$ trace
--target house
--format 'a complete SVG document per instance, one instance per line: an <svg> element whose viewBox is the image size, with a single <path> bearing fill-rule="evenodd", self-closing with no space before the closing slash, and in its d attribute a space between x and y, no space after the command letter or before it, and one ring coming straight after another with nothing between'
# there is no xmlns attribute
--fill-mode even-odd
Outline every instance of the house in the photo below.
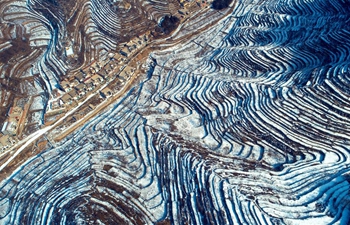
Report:
<svg viewBox="0 0 350 225"><path fill-rule="evenodd" d="M122 79L124 82L128 77L128 76L125 71L124 69L119 75L118 77Z"/></svg>
<svg viewBox="0 0 350 225"><path fill-rule="evenodd" d="M97 74L96 74L92 76L91 79L94 85L97 86L103 83L104 79L102 78L103 77Z"/></svg>
<svg viewBox="0 0 350 225"><path fill-rule="evenodd" d="M146 45L146 42L150 39L151 35L151 31L147 31L142 38Z"/></svg>
<svg viewBox="0 0 350 225"><path fill-rule="evenodd" d="M98 72L101 68L100 64L97 62L95 62L91 65L90 70L90 71L94 72L92 73Z"/></svg>
<svg viewBox="0 0 350 225"><path fill-rule="evenodd" d="M21 107L15 106L16 107L11 107L8 114L9 117L15 118L19 120L19 119L21 116L23 111Z"/></svg>
<svg viewBox="0 0 350 225"><path fill-rule="evenodd" d="M125 46L124 48L120 50L120 54L125 57L129 57L131 54L129 47L130 46Z"/></svg>
<svg viewBox="0 0 350 225"><path fill-rule="evenodd" d="M85 76L89 75L90 73L90 67L87 67L81 70L81 71L84 75Z"/></svg>
<svg viewBox="0 0 350 225"><path fill-rule="evenodd" d="M63 89L65 92L69 92L72 88L71 87L70 82L69 82L66 80L65 80L60 83L60 84Z"/></svg>
<svg viewBox="0 0 350 225"><path fill-rule="evenodd" d="M113 59L113 62L112 60L107 64L106 64L104 68L107 73L107 74L111 72L113 69L114 68L115 68L116 64Z"/></svg>
<svg viewBox="0 0 350 225"><path fill-rule="evenodd" d="M53 89L51 93L54 99L55 98L59 98L64 92L60 91L62 90L57 89Z"/></svg>
<svg viewBox="0 0 350 225"><path fill-rule="evenodd" d="M114 63L116 62L112 63L111 64L112 60L111 62L105 65L104 69L101 70L98 74L102 76L105 80L109 80L110 78L111 76L112 78L113 73L112 73L114 66L113 64L117 65Z"/></svg>
<svg viewBox="0 0 350 225"><path fill-rule="evenodd" d="M79 94L76 90L70 90L72 91L68 92L69 96L71 96L72 99L75 100L79 100L81 96Z"/></svg>
<svg viewBox="0 0 350 225"><path fill-rule="evenodd" d="M93 67L89 67L88 71L87 72L88 76L89 75L95 74L97 70Z"/></svg>
<svg viewBox="0 0 350 225"><path fill-rule="evenodd" d="M84 83L81 83L75 87L76 90L80 97L81 96L82 96L86 94L87 90L87 89Z"/></svg>
<svg viewBox="0 0 350 225"><path fill-rule="evenodd" d="M79 85L79 81L75 79L74 79L70 81L70 85L71 87L75 87L75 86Z"/></svg>
<svg viewBox="0 0 350 225"><path fill-rule="evenodd" d="M73 47L71 46L70 46L65 48L66 52L66 56L69 57L75 56L74 55Z"/></svg>
<svg viewBox="0 0 350 225"><path fill-rule="evenodd" d="M135 69L129 66L126 66L124 70L127 75L130 76L134 73Z"/></svg>
<svg viewBox="0 0 350 225"><path fill-rule="evenodd" d="M90 81L91 83L91 76L89 76L85 78L83 82L85 84L89 83Z"/></svg>
<svg viewBox="0 0 350 225"><path fill-rule="evenodd" d="M119 65L124 63L128 60L127 59L126 57L128 56L123 55L119 52L120 53L116 53L114 57L115 60L118 65L119 63ZM126 51L128 51L127 49Z"/></svg>
<svg viewBox="0 0 350 225"><path fill-rule="evenodd" d="M18 124L23 112L23 110L21 107L15 106L13 107L11 107L8 113L8 116L2 127L1 131L4 135L8 135L15 136L17 133L18 128Z"/></svg>
<svg viewBox="0 0 350 225"><path fill-rule="evenodd" d="M131 40L127 43L127 46L130 52L131 52L135 51L138 47L138 44L136 38L135 38Z"/></svg>
<svg viewBox="0 0 350 225"><path fill-rule="evenodd" d="M87 83L86 86L88 91L91 91L95 89L95 87L93 83L91 82L89 83Z"/></svg>
<svg viewBox="0 0 350 225"><path fill-rule="evenodd" d="M83 74L84 73L78 73L75 75L75 79L80 83L82 83L85 77Z"/></svg>
<svg viewBox="0 0 350 225"><path fill-rule="evenodd" d="M115 54L111 52L109 54L108 52L108 56L111 60L113 58Z"/></svg>
<svg viewBox="0 0 350 225"><path fill-rule="evenodd" d="M16 141L10 136L6 135L0 135L0 149L3 150L10 147L15 144Z"/></svg>
<svg viewBox="0 0 350 225"><path fill-rule="evenodd" d="M14 118L7 118L4 124L3 123L2 131L1 129L2 134L6 135L15 136L17 132L18 126L18 120Z"/></svg>
<svg viewBox="0 0 350 225"><path fill-rule="evenodd" d="M59 99L51 102L50 103L50 107L52 110L57 109L61 107L61 100Z"/></svg>
<svg viewBox="0 0 350 225"><path fill-rule="evenodd" d="M114 59L110 61L108 65L109 65L109 67L106 67L106 68L107 72L110 68L111 72L114 68L116 68L118 64L117 63L115 59Z"/></svg>
<svg viewBox="0 0 350 225"><path fill-rule="evenodd" d="M61 97L61 101L66 105L68 105L72 104L73 100L74 101L72 97L67 93L65 94Z"/></svg>
<svg viewBox="0 0 350 225"><path fill-rule="evenodd" d="M114 59L119 62L120 60L121 62L121 60L123 57L124 56L118 53L117 52L114 56Z"/></svg>
<svg viewBox="0 0 350 225"><path fill-rule="evenodd" d="M136 38L132 39L132 43L136 45L137 47L138 48L139 48L145 45L146 43L145 38L144 40L145 35L144 37L134 37Z"/></svg>
<svg viewBox="0 0 350 225"><path fill-rule="evenodd" d="M129 48L130 52L134 53L138 48L137 44L135 43L134 43L130 45Z"/></svg>
<svg viewBox="0 0 350 225"><path fill-rule="evenodd" d="M93 79L87 78L89 79L84 80L85 88L86 86L87 91L91 91L95 89L95 86L92 80Z"/></svg>
<svg viewBox="0 0 350 225"><path fill-rule="evenodd" d="M108 75L108 71L105 69L101 69L98 74L104 77L107 77Z"/></svg>
<svg viewBox="0 0 350 225"><path fill-rule="evenodd" d="M104 88L104 89L100 91L100 93L103 98L107 98L113 95L113 91L109 88L108 87Z"/></svg>
<svg viewBox="0 0 350 225"><path fill-rule="evenodd" d="M135 71L135 69L129 66L126 66L123 71L119 74L119 78L123 80L124 81L128 79Z"/></svg>
<svg viewBox="0 0 350 225"><path fill-rule="evenodd" d="M189 14L187 9L180 9L182 10L178 10L178 13L182 15L188 15Z"/></svg>

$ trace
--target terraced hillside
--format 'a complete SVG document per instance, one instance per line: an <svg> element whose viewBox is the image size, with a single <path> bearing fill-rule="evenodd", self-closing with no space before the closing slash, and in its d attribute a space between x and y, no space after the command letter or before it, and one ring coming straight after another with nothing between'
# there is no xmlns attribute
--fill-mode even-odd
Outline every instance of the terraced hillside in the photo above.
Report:
<svg viewBox="0 0 350 225"><path fill-rule="evenodd" d="M192 17L189 21L180 25L169 38L154 42L146 66L146 71L128 92L72 134L28 160L0 183L0 224L308 224L350 224L350 66L350 3L342 0L297 1L293 0L239 0L220 10L209 9ZM95 19L107 31L113 27L119 33L118 20ZM106 1L91 1L84 6L92 9L100 4L103 9L110 9ZM101 44L106 49L114 45L101 30L93 32L106 38ZM142 7L161 7L162 3L155 1L144 1ZM55 31L59 37L61 24ZM52 64L58 66L59 59Z"/></svg>
<svg viewBox="0 0 350 225"><path fill-rule="evenodd" d="M0 83L1 87L0 94L0 127L5 121L9 108L16 105L17 100L26 101L31 97L41 98L42 106L41 110L28 113L39 119L34 120L28 119L28 127L24 132L24 136L28 136L44 124L44 115L46 111L48 100L53 97L52 93L57 89L62 89L60 82L75 73L95 62L100 62L108 59L108 54L116 52L117 46L129 41L129 40L157 27L161 19L165 16L176 12L180 6L178 1L170 0L166 2L158 1L109 1L105 0L101 1L81 0L76 1L54 0L38 0L24 1L5 0L0 3L1 30L0 37L0 44L1 48L0 55Z"/></svg>

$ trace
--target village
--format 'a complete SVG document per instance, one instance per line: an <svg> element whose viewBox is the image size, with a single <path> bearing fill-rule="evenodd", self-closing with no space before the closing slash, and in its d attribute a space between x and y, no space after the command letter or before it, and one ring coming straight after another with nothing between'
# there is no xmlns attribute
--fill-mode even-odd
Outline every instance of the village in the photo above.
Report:
<svg viewBox="0 0 350 225"><path fill-rule="evenodd" d="M127 43L115 54L109 52L107 60L93 63L87 67L61 81L60 86L62 87L53 90L52 97L49 101L47 107L44 120L44 126L49 125L56 121L63 116L71 109L75 107L93 93L97 93L101 99L106 99L112 96L115 88L111 86L116 83L122 86L133 74L136 69L127 65L128 61L141 49L147 45L150 37L150 31L142 36L134 38ZM29 104L28 103L21 107L16 105L9 109L5 123L1 126L0 143L0 152L4 151L16 144L20 138L25 125ZM68 57L73 54L70 49L66 49L66 53ZM94 109L95 105L90 104L88 108Z"/></svg>
<svg viewBox="0 0 350 225"><path fill-rule="evenodd" d="M82 118L91 111L95 109L97 105L113 96L116 92L122 88L125 84L134 74L137 66L129 64L130 60L142 49L147 45L151 37L150 32L148 32L143 35L134 38L120 47L116 53L109 53L107 59L98 62L94 62L89 66L70 76L69 76L60 83L61 89L56 89L53 93L53 97L49 102L45 116L45 126L52 124L63 116L73 108L77 107L81 103L85 101L88 97L97 94L83 106L81 106L78 112L67 121L67 124L74 123Z"/></svg>
<svg viewBox="0 0 350 225"><path fill-rule="evenodd" d="M73 74L68 74L60 83L60 87L53 90L47 105L41 128L53 124L73 108L77 107L81 103L93 94L98 94L99 98L94 101L90 101L87 107L82 107L76 115L71 118L72 122L79 120L103 101L108 99L128 81L134 74L139 66L134 65L132 66L128 64L131 58L136 56L139 51L147 46L154 38L152 33L149 31L140 36L135 37L128 42L123 44L115 51L109 53L105 60L95 61L84 68ZM1 128L0 141L0 153L2 153L15 145L18 141L22 139L22 133L24 128L28 122L28 110L32 102L30 98L27 103L18 105L16 104L8 110L6 120ZM179 0L182 7L173 16L179 19L180 24L196 11L203 8L208 8L209 4L208 1L203 1ZM65 53L68 58L74 57L74 51L71 45L65 48Z"/></svg>

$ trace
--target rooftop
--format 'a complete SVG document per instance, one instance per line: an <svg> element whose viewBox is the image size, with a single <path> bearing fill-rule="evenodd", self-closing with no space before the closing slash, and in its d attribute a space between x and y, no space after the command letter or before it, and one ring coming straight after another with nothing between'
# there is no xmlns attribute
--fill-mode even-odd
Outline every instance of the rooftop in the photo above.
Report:
<svg viewBox="0 0 350 225"><path fill-rule="evenodd" d="M16 107L11 107L9 111L9 117L17 117L21 116L22 112L23 112L22 108L15 106Z"/></svg>

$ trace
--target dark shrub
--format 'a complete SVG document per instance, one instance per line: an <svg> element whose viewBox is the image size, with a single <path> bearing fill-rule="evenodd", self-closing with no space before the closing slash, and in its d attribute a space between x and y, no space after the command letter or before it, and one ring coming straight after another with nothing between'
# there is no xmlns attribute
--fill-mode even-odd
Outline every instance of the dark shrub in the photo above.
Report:
<svg viewBox="0 0 350 225"><path fill-rule="evenodd" d="M220 10L228 7L232 1L233 0L214 0L211 5L211 8L218 10Z"/></svg>
<svg viewBox="0 0 350 225"><path fill-rule="evenodd" d="M172 32L172 31L176 29L179 23L179 19L175 16L167 16L163 17L159 25L159 26L164 34L168 34Z"/></svg>

